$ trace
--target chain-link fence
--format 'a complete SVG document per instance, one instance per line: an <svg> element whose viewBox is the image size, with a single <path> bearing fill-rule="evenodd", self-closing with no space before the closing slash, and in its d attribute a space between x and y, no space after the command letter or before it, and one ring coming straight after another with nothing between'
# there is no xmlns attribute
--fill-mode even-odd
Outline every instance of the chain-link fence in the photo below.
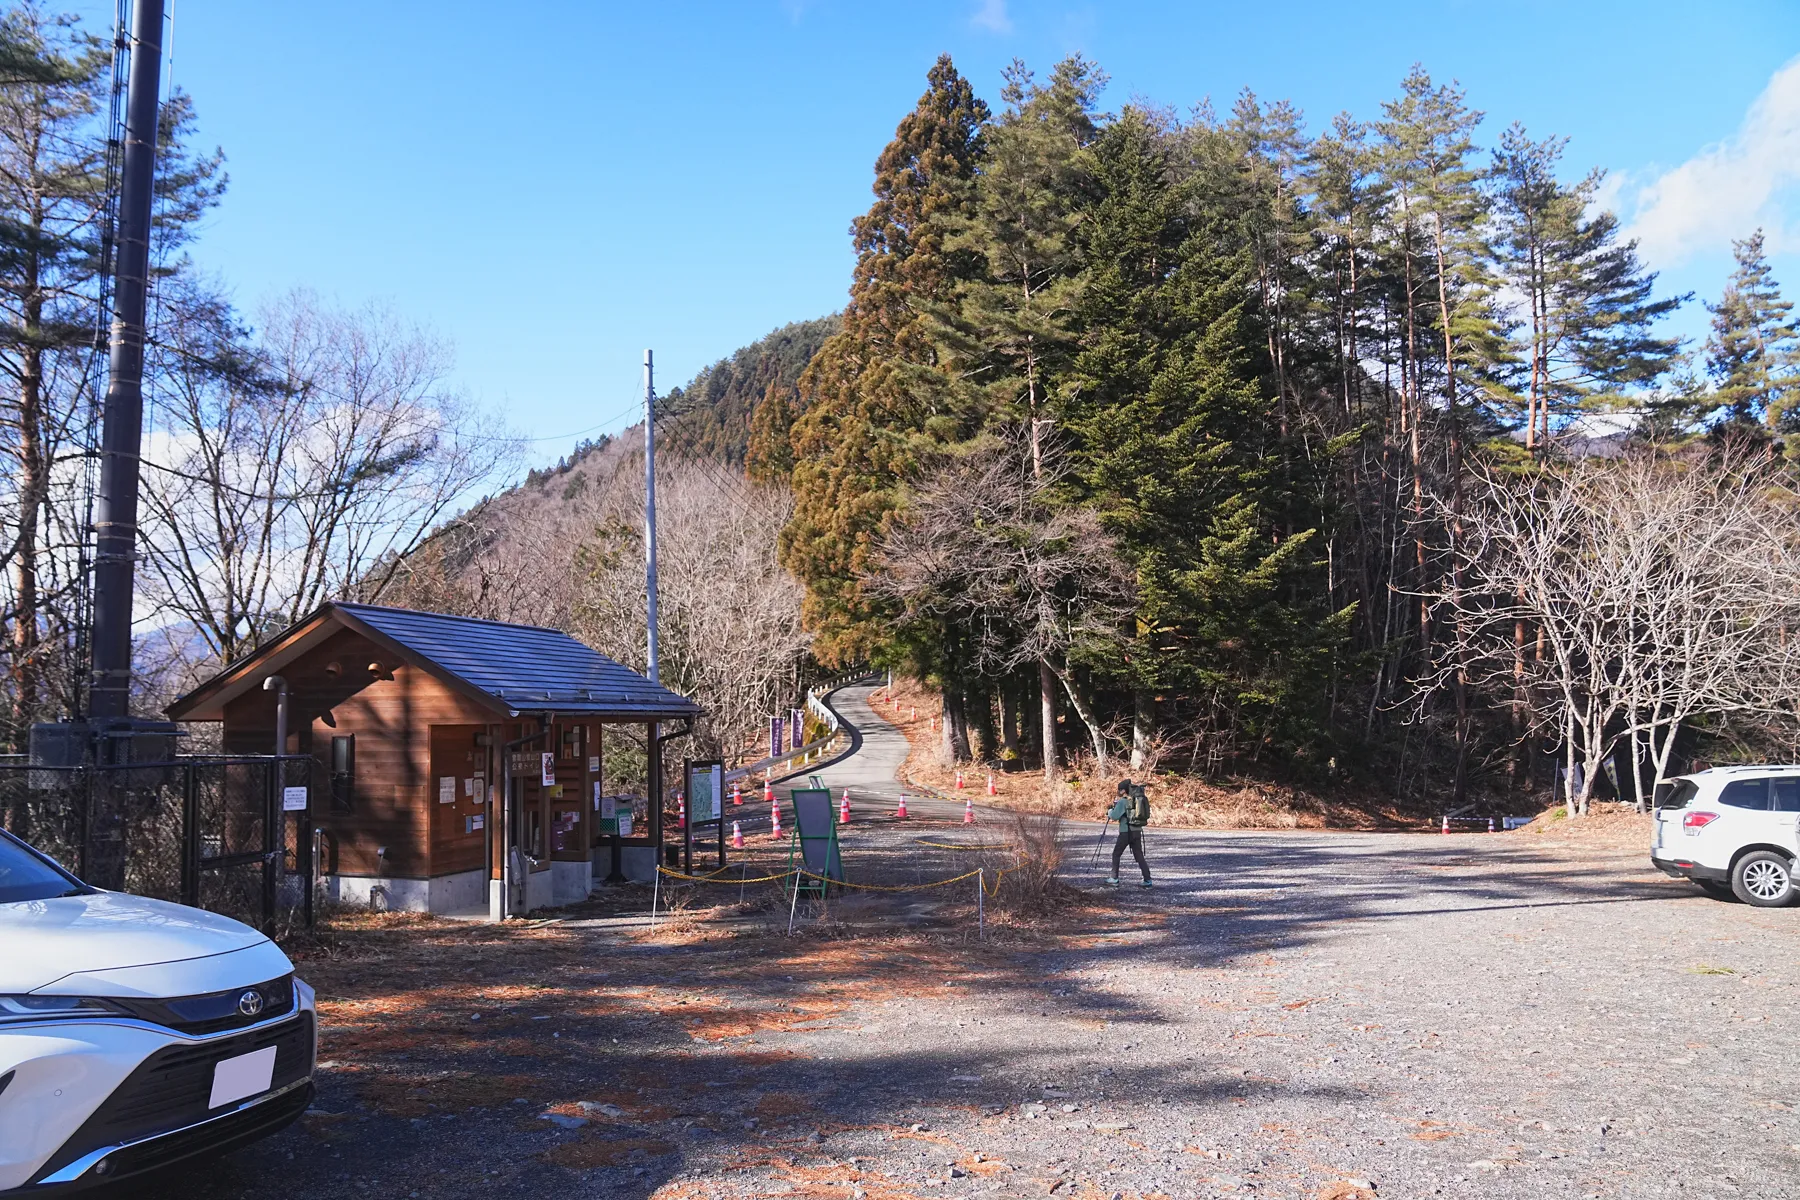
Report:
<svg viewBox="0 0 1800 1200"><path fill-rule="evenodd" d="M32 765L25 755L0 756L0 817L7 829L91 883L121 882L124 891L203 907L270 930L311 923L314 867L308 830L316 764L310 756L180 756L166 762L70 766Z"/></svg>

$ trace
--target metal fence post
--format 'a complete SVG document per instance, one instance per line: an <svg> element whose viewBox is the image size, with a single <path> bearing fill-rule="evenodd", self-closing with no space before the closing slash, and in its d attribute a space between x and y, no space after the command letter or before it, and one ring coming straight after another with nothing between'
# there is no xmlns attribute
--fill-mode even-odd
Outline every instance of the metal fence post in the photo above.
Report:
<svg viewBox="0 0 1800 1200"><path fill-rule="evenodd" d="M183 851L182 874L182 903L198 908L200 897L200 846L198 782L196 764L189 762L182 766L182 825Z"/></svg>
<svg viewBox="0 0 1800 1200"><path fill-rule="evenodd" d="M264 764L264 798L262 888L263 929L266 933L272 929L277 905L277 858L284 851L277 838L283 824L280 803L280 791L278 773L282 763L277 759Z"/></svg>

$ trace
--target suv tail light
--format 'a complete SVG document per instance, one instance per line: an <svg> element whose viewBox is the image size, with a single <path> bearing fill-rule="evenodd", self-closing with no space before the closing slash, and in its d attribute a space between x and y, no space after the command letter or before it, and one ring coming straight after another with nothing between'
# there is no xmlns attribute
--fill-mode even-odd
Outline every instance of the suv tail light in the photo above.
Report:
<svg viewBox="0 0 1800 1200"><path fill-rule="evenodd" d="M1699 811L1690 811L1684 815L1682 822L1685 831L1690 835L1696 834L1707 825L1716 820L1721 815L1715 812Z"/></svg>

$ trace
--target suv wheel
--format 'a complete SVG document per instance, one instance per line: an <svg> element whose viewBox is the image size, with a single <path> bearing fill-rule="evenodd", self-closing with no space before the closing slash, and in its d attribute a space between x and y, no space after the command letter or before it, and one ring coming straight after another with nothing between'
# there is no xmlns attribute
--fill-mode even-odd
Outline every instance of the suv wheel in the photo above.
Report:
<svg viewBox="0 0 1800 1200"><path fill-rule="evenodd" d="M1777 907L1792 904L1796 897L1792 862L1784 855L1769 850L1758 850L1743 855L1734 865L1732 873L1732 890L1739 899L1748 904L1761 907Z"/></svg>

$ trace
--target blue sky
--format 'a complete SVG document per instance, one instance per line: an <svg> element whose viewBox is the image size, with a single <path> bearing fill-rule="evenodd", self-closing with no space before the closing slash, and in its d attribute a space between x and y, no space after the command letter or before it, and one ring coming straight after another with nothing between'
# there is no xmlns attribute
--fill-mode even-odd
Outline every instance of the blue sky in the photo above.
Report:
<svg viewBox="0 0 1800 1200"><path fill-rule="evenodd" d="M1715 296L1729 268L1729 238L1769 224L1778 278L1800 297L1800 11L1794 0L1357 3L1038 3L1031 0L923 0L903 5L844 0L743 0L737 3L470 2L174 0L172 80L195 97L203 142L226 150L232 187L193 252L251 310L261 298L300 285L349 304L379 299L455 344L458 384L537 442L534 457L555 459L577 431L629 423L645 345L656 348L663 389L778 325L838 308L849 280L848 221L866 206L873 159L918 95L934 55L947 49L990 103L1013 56L1041 69L1079 49L1111 74L1108 108L1139 97L1185 109L1209 94L1222 109L1242 87L1299 104L1317 131L1340 109L1370 117L1415 60L1465 86L1490 142L1509 121L1571 137L1569 175L1599 164L1614 172L1612 196L1671 289ZM112 5L84 0L72 8L104 24ZM1707 316L1696 302L1677 327L1699 334Z"/></svg>

